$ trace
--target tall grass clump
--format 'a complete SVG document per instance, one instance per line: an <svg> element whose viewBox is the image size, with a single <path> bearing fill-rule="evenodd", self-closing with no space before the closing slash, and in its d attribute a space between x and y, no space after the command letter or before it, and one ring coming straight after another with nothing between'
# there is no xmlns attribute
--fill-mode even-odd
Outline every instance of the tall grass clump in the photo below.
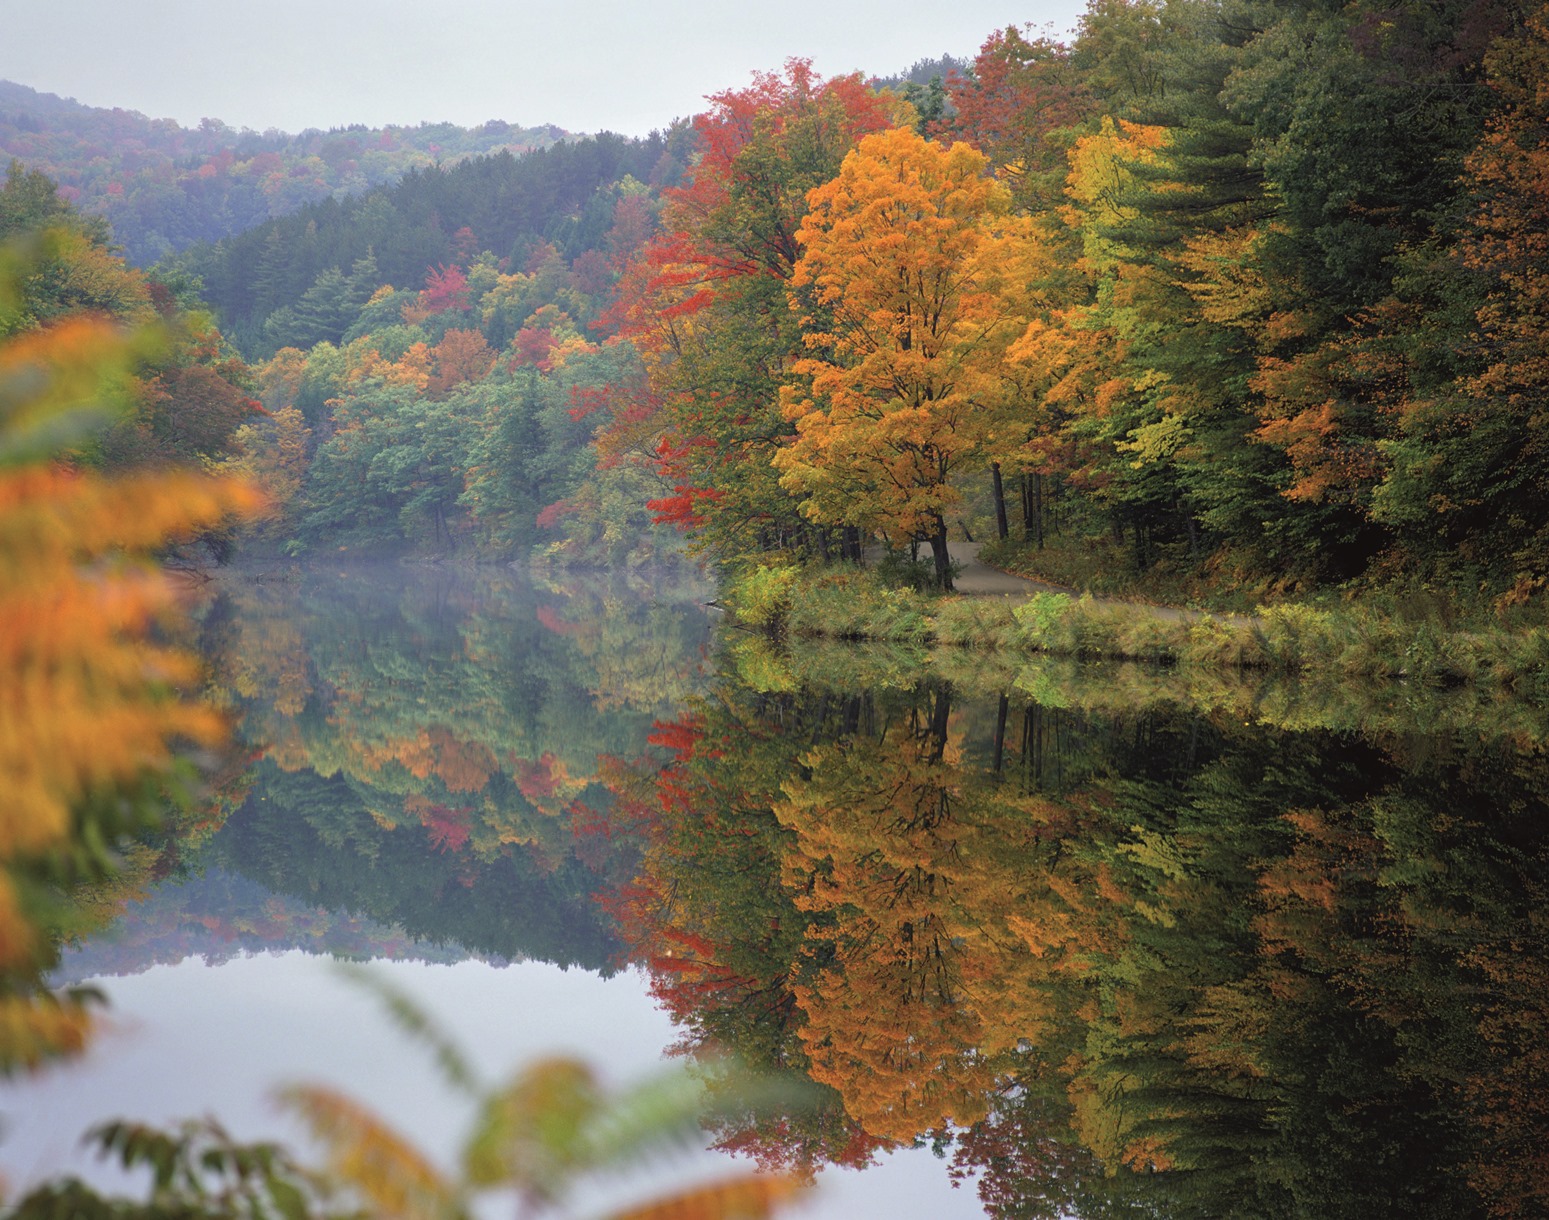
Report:
<svg viewBox="0 0 1549 1220"><path fill-rule="evenodd" d="M910 589L882 587L866 572L846 572L821 576L803 585L788 620L791 634L803 637L828 637L847 640L926 641L933 637L928 613L933 600Z"/></svg>
<svg viewBox="0 0 1549 1220"><path fill-rule="evenodd" d="M724 604L744 626L774 634L782 632L793 610L795 590L801 575L800 568L788 563L746 569L727 583L723 593Z"/></svg>
<svg viewBox="0 0 1549 1220"><path fill-rule="evenodd" d="M1334 618L1330 612L1303 605L1287 604L1260 607L1254 619L1254 632L1269 667L1283 673L1306 672L1315 668L1330 655L1335 637Z"/></svg>
<svg viewBox="0 0 1549 1220"><path fill-rule="evenodd" d="M933 608L934 639L939 643L977 650L1005 651L1015 649L1019 626L1015 612L1021 607L1015 602L1005 599L963 597L940 600Z"/></svg>
<svg viewBox="0 0 1549 1220"><path fill-rule="evenodd" d="M1070 622L1074 600L1068 594L1041 592L1034 595L1013 610L1013 616L1017 629L1013 637L1016 646L1026 651L1049 652L1072 652L1075 636Z"/></svg>

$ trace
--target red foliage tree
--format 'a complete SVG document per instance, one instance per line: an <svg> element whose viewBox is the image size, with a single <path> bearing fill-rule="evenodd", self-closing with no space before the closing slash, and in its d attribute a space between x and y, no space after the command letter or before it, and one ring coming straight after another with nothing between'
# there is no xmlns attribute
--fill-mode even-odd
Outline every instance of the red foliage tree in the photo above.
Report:
<svg viewBox="0 0 1549 1220"><path fill-rule="evenodd" d="M469 307L467 279L463 270L456 265L443 265L427 272L425 286L419 297L419 305L428 315L451 310L463 311Z"/></svg>

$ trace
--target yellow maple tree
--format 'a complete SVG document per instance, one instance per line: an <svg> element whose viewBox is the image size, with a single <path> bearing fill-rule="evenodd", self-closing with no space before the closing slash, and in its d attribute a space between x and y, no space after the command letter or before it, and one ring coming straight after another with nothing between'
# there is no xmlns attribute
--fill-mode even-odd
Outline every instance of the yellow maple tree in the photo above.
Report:
<svg viewBox="0 0 1549 1220"><path fill-rule="evenodd" d="M901 541L929 540L942 584L951 584L946 547L947 516L959 499L954 476L986 461L998 414L1010 392L1004 352L1028 325L1040 248L1028 220L1010 215L1010 191L987 175L987 158L964 143L943 148L903 128L868 136L844 160L838 177L808 193L809 212L797 236L804 249L793 273L790 306L803 314L807 357L793 366L799 379L781 388L782 408L798 435L773 458L786 490L805 497L803 510L812 520L845 523Z"/></svg>

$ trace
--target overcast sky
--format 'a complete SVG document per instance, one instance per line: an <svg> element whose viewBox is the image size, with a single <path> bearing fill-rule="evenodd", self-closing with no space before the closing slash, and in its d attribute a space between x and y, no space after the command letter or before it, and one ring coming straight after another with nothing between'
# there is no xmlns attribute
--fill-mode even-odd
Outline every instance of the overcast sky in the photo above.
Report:
<svg viewBox="0 0 1549 1220"><path fill-rule="evenodd" d="M469 127L495 118L525 125L553 123L570 130L642 134L702 109L703 95L746 85L754 71L778 69L789 56L809 57L824 76L856 70L883 76L944 53L971 57L991 31L1012 24L1066 31L1085 8L1084 0L743 0L459 0L0 0L0 77L95 106L124 108L193 125L206 116L255 130L451 121Z"/></svg>

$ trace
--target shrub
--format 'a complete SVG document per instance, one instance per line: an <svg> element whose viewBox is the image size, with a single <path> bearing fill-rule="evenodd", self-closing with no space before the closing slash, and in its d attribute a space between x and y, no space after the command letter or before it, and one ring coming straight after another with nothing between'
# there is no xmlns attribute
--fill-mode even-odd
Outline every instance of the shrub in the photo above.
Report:
<svg viewBox="0 0 1549 1220"><path fill-rule="evenodd" d="M726 604L743 624L773 633L781 630L791 614L793 600L792 595L800 574L798 567L783 564L754 568L746 571L729 584L725 596Z"/></svg>

